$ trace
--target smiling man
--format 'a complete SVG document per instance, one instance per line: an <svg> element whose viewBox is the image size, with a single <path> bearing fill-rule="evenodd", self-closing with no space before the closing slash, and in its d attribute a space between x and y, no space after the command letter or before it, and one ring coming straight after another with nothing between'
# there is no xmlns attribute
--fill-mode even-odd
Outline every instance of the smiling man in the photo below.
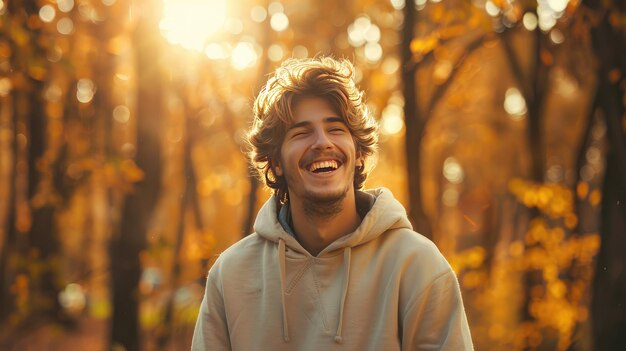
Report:
<svg viewBox="0 0 626 351"><path fill-rule="evenodd" d="M472 350L472 343L457 279L450 266L432 242L413 231L405 210L386 188L362 190L377 142L377 124L367 110L363 94L354 84L352 63L322 56L316 59L288 60L279 67L256 99L254 106L254 123L248 135L251 162L274 195L261 208L254 226L255 232L223 252L210 270L193 338L192 350Z"/></svg>

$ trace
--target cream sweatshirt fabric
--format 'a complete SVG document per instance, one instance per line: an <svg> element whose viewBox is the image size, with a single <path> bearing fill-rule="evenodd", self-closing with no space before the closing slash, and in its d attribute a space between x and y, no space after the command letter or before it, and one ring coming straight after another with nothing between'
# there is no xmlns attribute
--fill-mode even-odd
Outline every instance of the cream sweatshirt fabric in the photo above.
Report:
<svg viewBox="0 0 626 351"><path fill-rule="evenodd" d="M413 231L403 207L386 188L366 191L375 197L374 204L356 231L333 242L316 257L312 256L291 236L284 231L277 218L277 210L274 199L268 200L259 212L254 228L256 232L238 242L222 253L210 270L192 342L192 350L415 350L473 350L472 343L457 279L449 264L430 240Z"/></svg>

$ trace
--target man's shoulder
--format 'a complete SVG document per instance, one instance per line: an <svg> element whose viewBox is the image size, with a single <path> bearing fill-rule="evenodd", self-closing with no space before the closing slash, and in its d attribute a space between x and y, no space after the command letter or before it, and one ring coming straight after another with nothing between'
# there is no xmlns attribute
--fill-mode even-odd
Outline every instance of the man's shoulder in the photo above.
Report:
<svg viewBox="0 0 626 351"><path fill-rule="evenodd" d="M212 270L220 270L227 269L230 267L237 267L243 265L254 264L254 260L258 260L258 257L261 253L262 246L268 241L260 237L255 232L239 240L222 252L218 254L218 257L213 266Z"/></svg>
<svg viewBox="0 0 626 351"><path fill-rule="evenodd" d="M441 271L445 271L450 269L449 264L433 241L423 235L416 232L409 228L399 228L390 230L385 235L381 237L387 256L393 256L395 261L407 263L411 262L420 267L426 267Z"/></svg>
<svg viewBox="0 0 626 351"><path fill-rule="evenodd" d="M266 240L262 238L256 233L252 233L234 243L220 254L219 260L225 260L230 262L236 260L243 258L251 254L254 254Z"/></svg>
<svg viewBox="0 0 626 351"><path fill-rule="evenodd" d="M438 248L430 239L419 233L409 228L404 227L402 228L392 229L387 231L386 235L381 236L388 245L392 245L400 249L406 250L410 252L416 250L422 252L439 252Z"/></svg>

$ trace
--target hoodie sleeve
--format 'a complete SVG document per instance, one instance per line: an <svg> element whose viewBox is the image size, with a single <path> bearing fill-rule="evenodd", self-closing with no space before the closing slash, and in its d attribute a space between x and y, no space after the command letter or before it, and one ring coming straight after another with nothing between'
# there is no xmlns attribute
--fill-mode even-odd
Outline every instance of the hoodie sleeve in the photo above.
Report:
<svg viewBox="0 0 626 351"><path fill-rule="evenodd" d="M411 297L401 316L402 330L402 351L419 350L465 351L473 349L470 332L465 313L458 281L452 270L448 270L435 278L429 286L424 290Z"/></svg>
<svg viewBox="0 0 626 351"><path fill-rule="evenodd" d="M218 264L216 263L210 271L207 280L205 292L200 308L194 331L191 350L196 351L213 350L211 351L231 350L230 340L228 330L224 307L223 294L219 284L218 273Z"/></svg>

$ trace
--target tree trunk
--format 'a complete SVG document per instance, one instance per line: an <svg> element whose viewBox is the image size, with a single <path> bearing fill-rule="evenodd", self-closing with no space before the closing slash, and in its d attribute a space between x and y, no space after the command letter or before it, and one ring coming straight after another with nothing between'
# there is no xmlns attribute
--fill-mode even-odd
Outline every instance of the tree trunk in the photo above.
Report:
<svg viewBox="0 0 626 351"><path fill-rule="evenodd" d="M17 168L18 153L17 138L17 119L14 113L12 103L13 95L6 99L11 101L3 101L3 105L0 109L11 109L5 113L12 114L11 122L12 135L10 147L7 151L11 153L11 172L9 180L7 201L8 207L6 215L5 226L2 231L4 232L0 254L0 325L4 322L9 315L14 305L10 290L12 283L13 274L10 272L8 264L9 260L9 256L14 249L14 245L16 234L16 190ZM6 111L0 111L1 115Z"/></svg>
<svg viewBox="0 0 626 351"><path fill-rule="evenodd" d="M248 199L242 230L242 236L246 236L252 233L254 230L253 226L256 215L256 211L257 195L258 189L261 184L255 173L253 173L248 175L250 189ZM271 38L272 30L270 25L270 21L264 21L261 42L263 50L257 82L257 91L263 88L266 79L269 72L269 66L268 49L271 43ZM265 0L265 7L269 6L269 0ZM251 172L257 172L255 170Z"/></svg>
<svg viewBox="0 0 626 351"><path fill-rule="evenodd" d="M407 170L407 179L409 191L409 217L416 231L432 239L431 227L429 221L424 212L422 201L422 193L421 184L422 180L421 165L421 142L426 125L426 119L419 115L419 110L417 106L415 79L415 64L413 63L410 45L414 35L415 15L415 5L413 1L405 1L404 18L402 30L402 36L401 55L404 103L405 129L405 147Z"/></svg>
<svg viewBox="0 0 626 351"><path fill-rule="evenodd" d="M40 320L58 320L61 316L61 309L58 298L60 288L57 284L58 280L58 247L55 214L57 205L51 198L56 192L53 171L57 161L49 158L44 159L44 153L47 146L47 118L42 97L45 76L32 76L33 65L45 70L45 51L40 45L41 30L29 29L29 36L26 43L15 43L11 62L14 70L23 74L26 82L26 89L15 91L14 124L20 123L26 126L25 130L26 142L27 187L25 199L29 202L30 218L29 224L15 226L15 218L11 218L8 222L10 226L8 233L10 249L22 258L35 262L43 267L42 272L35 272L27 266L7 267L5 282L10 285L19 273L27 277L30 296L28 302L33 307L28 316ZM11 15L21 20L21 25L27 27L28 18L37 14L39 10L38 1L23 1L9 4L8 10ZM42 180L49 181L48 187L41 187ZM13 198L15 199L17 190L13 190ZM23 324L27 329L32 323ZM18 164L18 152L14 161ZM10 215L17 216L17 210ZM27 63L23 58L30 58Z"/></svg>
<svg viewBox="0 0 626 351"><path fill-rule="evenodd" d="M110 349L121 346L128 351L140 350L138 309L139 305L139 294L138 287L141 274L140 253L145 247L145 238L148 224L159 194L161 174L161 154L160 135L162 127L162 98L160 63L158 59L161 55L159 49L160 44L158 26L154 17L147 18L140 17L134 36L137 79L137 117L136 164L144 174L144 178L134 185L134 190L126 196L122 206L122 216L119 231L111 240L110 255L112 281L113 309L111 330Z"/></svg>
<svg viewBox="0 0 626 351"><path fill-rule="evenodd" d="M194 222L196 229L203 233L204 227L197 195L197 180L193 164L192 150L197 138L198 123L196 115L192 114L187 103L184 103L185 107L185 125L184 148L183 175L185 183L178 216L178 225L174 249L173 262L173 266L169 290L170 290L164 311L163 323L157 336L157 349L166 351L174 333L173 316L174 318L174 300L179 281L181 270L181 264L180 260L186 225L186 215L188 206L190 206L194 217ZM184 87L180 86L181 92Z"/></svg>
<svg viewBox="0 0 626 351"><path fill-rule="evenodd" d="M599 61L598 78L599 83L598 88L599 106L605 117L609 150L607 156L601 208L601 226L600 230L601 242L593 285L591 312L595 349L609 351L626 350L626 264L626 257L623 252L626 245L626 133L624 121L626 111L623 99L626 95L626 91L624 75L626 71L626 37L622 29L613 27L609 17L613 13L623 13L626 9L624 2L604 2L592 0L583 3L601 15L601 22L591 30L593 45Z"/></svg>

